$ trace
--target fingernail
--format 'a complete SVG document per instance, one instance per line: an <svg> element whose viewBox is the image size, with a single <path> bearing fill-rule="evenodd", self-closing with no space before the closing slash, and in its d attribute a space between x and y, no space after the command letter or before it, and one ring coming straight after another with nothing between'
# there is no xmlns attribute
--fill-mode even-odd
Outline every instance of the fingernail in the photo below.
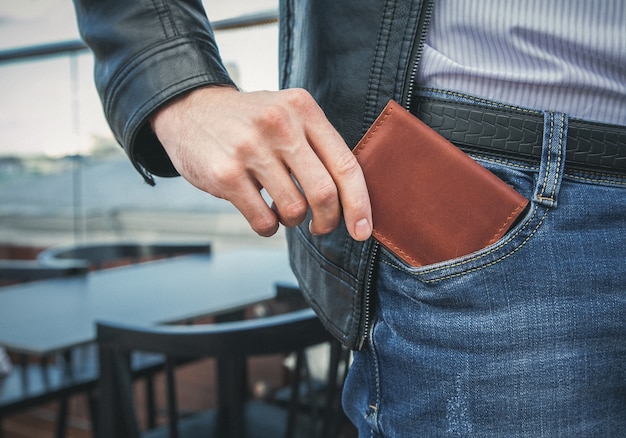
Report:
<svg viewBox="0 0 626 438"><path fill-rule="evenodd" d="M313 236L318 236L320 235L312 231L312 220L310 220L308 225L309 231Z"/></svg>
<svg viewBox="0 0 626 438"><path fill-rule="evenodd" d="M372 232L372 228L369 222L366 218L358 220L355 226L355 236L357 240L365 240L369 238Z"/></svg>

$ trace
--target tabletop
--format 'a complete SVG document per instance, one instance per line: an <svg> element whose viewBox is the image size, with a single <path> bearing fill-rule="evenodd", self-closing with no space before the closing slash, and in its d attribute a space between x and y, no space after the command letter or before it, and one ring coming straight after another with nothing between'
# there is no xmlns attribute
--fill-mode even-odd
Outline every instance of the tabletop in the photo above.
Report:
<svg viewBox="0 0 626 438"><path fill-rule="evenodd" d="M206 315L217 314L240 309L247 305L276 297L276 284L297 285L289 266L287 253L281 250L265 249L248 249L211 254L189 255L92 272L85 276L48 280L0 288L0 345L12 350L32 354L50 354L96 340L95 322L99 320L133 324L159 324L179 322Z"/></svg>

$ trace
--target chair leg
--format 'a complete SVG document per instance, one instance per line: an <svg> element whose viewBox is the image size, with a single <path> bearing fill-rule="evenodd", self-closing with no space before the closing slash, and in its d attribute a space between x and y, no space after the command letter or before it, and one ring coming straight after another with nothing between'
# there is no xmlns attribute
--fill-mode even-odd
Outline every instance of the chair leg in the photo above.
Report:
<svg viewBox="0 0 626 438"><path fill-rule="evenodd" d="M175 360L168 357L166 360L165 368L166 380L167 402L170 438L178 438L178 412L176 396L175 371Z"/></svg>
<svg viewBox="0 0 626 438"><path fill-rule="evenodd" d="M323 437L333 437L337 435L338 431L338 419L341 418L342 409L340 401L341 394L343 387L343 381L347 373L349 358L349 350L344 349L338 341L331 341L331 355L329 369L327 394L326 395L326 405L324 414L322 434ZM339 372L339 367L343 359L345 368L341 374ZM338 383L338 376L341 375L341 383Z"/></svg>
<svg viewBox="0 0 626 438"><path fill-rule="evenodd" d="M218 436L221 438L243 438L245 432L243 411L246 398L248 385L247 374L247 365L246 358L237 355L226 358L219 358L217 361L217 372L218 380L217 384L218 392L218 422L217 420ZM245 319L244 310L239 310L216 316L215 321L217 323L232 321L239 321Z"/></svg>
<svg viewBox="0 0 626 438"><path fill-rule="evenodd" d="M98 433L99 429L98 424L98 401L94 391L89 389L87 392L87 400L91 425L92 435L94 438L98 438Z"/></svg>
<svg viewBox="0 0 626 438"><path fill-rule="evenodd" d="M289 402L288 412L287 427L285 437L287 438L291 438L295 437L297 414L299 409L300 399L301 373L303 365L305 352L302 349L296 352L296 361L293 373L293 376L291 384L291 398Z"/></svg>
<svg viewBox="0 0 626 438"><path fill-rule="evenodd" d="M137 419L135 415L130 364L130 355L121 353L112 349L103 343L99 348L100 377L98 395L98 438L139 438L140 434Z"/></svg>
<svg viewBox="0 0 626 438"><path fill-rule="evenodd" d="M63 396L59 402L55 432L55 438L64 438L66 434L66 429L68 410L69 396Z"/></svg>
<svg viewBox="0 0 626 438"><path fill-rule="evenodd" d="M60 400L57 415L55 438L64 438L66 434L70 395L64 395ZM65 368L65 372L70 374L73 372L72 365L73 357L72 350L66 350L61 355L61 359ZM42 357L42 364L46 363L47 359Z"/></svg>
<svg viewBox="0 0 626 438"><path fill-rule="evenodd" d="M236 355L234 356L219 358L217 362L218 372L218 436L225 438L243 438L245 432L244 409L247 387L246 358Z"/></svg>
<svg viewBox="0 0 626 438"><path fill-rule="evenodd" d="M148 429L152 429L156 427L156 408L154 388L154 378L152 374L149 374L145 379L146 408L147 422Z"/></svg>

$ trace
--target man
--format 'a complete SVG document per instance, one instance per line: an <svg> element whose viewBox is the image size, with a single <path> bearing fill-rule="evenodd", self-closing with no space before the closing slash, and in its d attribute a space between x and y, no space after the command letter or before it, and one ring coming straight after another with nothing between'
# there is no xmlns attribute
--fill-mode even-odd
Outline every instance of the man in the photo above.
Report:
<svg viewBox="0 0 626 438"><path fill-rule="evenodd" d="M96 80L112 130L146 180L179 174L200 189L233 202L258 234L271 236L280 223L287 225L292 266L312 307L335 336L357 352L344 391L344 407L362 436L383 437L436 436L618 436L626 432L626 272L622 263L626 240L626 111L625 7L622 2L553 1L463 2L330 0L281 2L281 92L242 93L236 90L224 70L203 10L198 1L142 2L75 0L82 35L96 55ZM531 201L531 207L517 225L494 244L460 258L428 266L409 266L370 238L373 224L366 183L350 150L391 98L453 139L464 150ZM258 194L264 186L275 203L270 209Z"/></svg>

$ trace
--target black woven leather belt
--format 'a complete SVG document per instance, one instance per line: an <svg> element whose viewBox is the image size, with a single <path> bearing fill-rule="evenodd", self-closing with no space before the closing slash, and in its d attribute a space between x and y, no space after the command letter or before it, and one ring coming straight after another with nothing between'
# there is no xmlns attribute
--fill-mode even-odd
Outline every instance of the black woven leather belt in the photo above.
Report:
<svg viewBox="0 0 626 438"><path fill-rule="evenodd" d="M467 151L476 151L516 159L538 161L541 157L543 138L544 115L540 112L520 110L513 108L491 108L458 102L453 102L421 97L411 107L411 112L454 144ZM574 170L591 171L626 175L626 127L588 122L576 119L569 119L567 135L566 154L566 168Z"/></svg>

